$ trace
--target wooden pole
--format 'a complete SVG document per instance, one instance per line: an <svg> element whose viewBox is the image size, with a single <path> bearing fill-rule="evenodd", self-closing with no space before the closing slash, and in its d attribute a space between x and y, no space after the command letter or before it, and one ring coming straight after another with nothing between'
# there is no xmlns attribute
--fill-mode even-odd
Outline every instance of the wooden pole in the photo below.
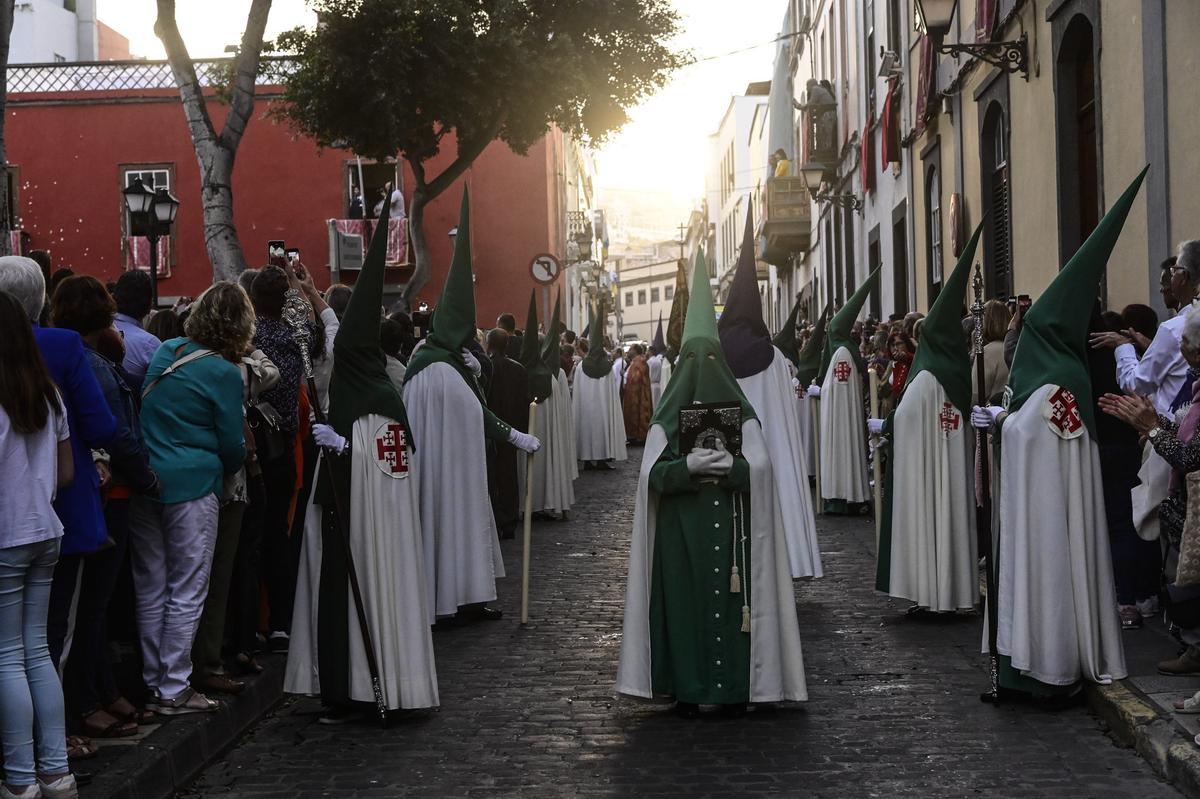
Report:
<svg viewBox="0 0 1200 799"><path fill-rule="evenodd" d="M523 537L521 607L520 624L527 624L528 618L530 571L531 532L533 508L533 460L537 453L528 453L526 461ZM530 435L534 434L537 411L537 402L531 402L529 408L528 430Z"/></svg>
<svg viewBox="0 0 1200 799"><path fill-rule="evenodd" d="M872 454L873 476L873 494L876 540L876 545L878 548L881 526L882 486L882 464L879 450L877 445L875 450ZM871 418L879 418L879 375L874 368L868 368L870 399ZM872 434L871 439L878 445L878 436Z"/></svg>
<svg viewBox="0 0 1200 799"><path fill-rule="evenodd" d="M818 515L822 515L824 506L821 490L821 459L820 404L820 398L809 397L810 412L813 417L812 424L812 429L814 437L815 468L814 472L815 502L815 511Z"/></svg>

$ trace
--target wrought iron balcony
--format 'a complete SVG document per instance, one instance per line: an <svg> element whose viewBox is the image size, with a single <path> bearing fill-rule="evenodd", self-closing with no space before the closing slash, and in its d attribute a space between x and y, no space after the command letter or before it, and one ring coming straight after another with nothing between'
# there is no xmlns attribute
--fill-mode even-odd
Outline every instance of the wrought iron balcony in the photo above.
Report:
<svg viewBox="0 0 1200 799"><path fill-rule="evenodd" d="M803 179L799 177L773 177L767 181L767 198L761 233L764 240L763 260L773 265L780 266L788 264L793 256L808 251L811 239L811 197Z"/></svg>

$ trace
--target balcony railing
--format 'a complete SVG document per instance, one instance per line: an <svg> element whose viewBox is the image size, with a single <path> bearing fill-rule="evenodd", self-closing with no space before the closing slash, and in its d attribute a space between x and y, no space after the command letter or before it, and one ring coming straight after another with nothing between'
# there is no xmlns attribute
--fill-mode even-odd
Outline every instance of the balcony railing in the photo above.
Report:
<svg viewBox="0 0 1200 799"><path fill-rule="evenodd" d="M7 75L8 94L169 89L177 88L173 73L168 61L131 60L127 61L67 62L9 65ZM229 84L234 62L232 58L198 60L193 63L202 88L218 88ZM263 57L256 85L277 85L292 63L285 57Z"/></svg>
<svg viewBox="0 0 1200 799"><path fill-rule="evenodd" d="M811 198L803 179L798 177L774 177L767 181L767 193L765 213L763 218L762 235L765 239L764 260L768 263L778 266L786 265L794 255L807 252L811 241Z"/></svg>

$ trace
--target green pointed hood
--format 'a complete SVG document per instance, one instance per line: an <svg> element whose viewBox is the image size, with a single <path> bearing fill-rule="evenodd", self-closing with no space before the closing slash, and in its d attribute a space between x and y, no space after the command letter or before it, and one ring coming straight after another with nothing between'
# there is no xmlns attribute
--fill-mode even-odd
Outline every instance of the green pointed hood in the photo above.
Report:
<svg viewBox="0 0 1200 799"><path fill-rule="evenodd" d="M536 306L536 289L532 289L526 324L524 330L520 355L520 361L526 370L530 394L540 403L550 396L552 390L551 381L552 377L541 356L537 332L538 326Z"/></svg>
<svg viewBox="0 0 1200 799"><path fill-rule="evenodd" d="M456 368L476 393L482 395L478 382L464 361L461 351L476 335L475 319L476 315L470 241L469 194L464 187L452 262L441 294L432 316L430 333L412 357L406 370L405 379L406 384L429 365L439 362L447 363Z"/></svg>
<svg viewBox="0 0 1200 799"><path fill-rule="evenodd" d="M867 300L877 286L882 265L875 269L829 322L827 337L823 352L820 373L823 378L832 357L840 347L846 347L857 361L859 357L859 349L851 337L853 325Z"/></svg>
<svg viewBox="0 0 1200 799"><path fill-rule="evenodd" d="M561 361L561 348L560 341L563 328L561 321L561 290L556 298L551 322L547 329L541 356L546 367L550 372L552 376L556 376L562 370Z"/></svg>
<svg viewBox="0 0 1200 799"><path fill-rule="evenodd" d="M593 309L594 318L588 323L589 339L588 352L581 365L586 376L593 379L602 379L611 372L613 364L612 359L604 349L604 337L607 324L606 304L604 297L600 297Z"/></svg>
<svg viewBox="0 0 1200 799"><path fill-rule="evenodd" d="M797 377L802 386L808 387L820 372L829 318L832 310L832 302L827 302L815 326L812 334L799 354L797 362Z"/></svg>
<svg viewBox="0 0 1200 799"><path fill-rule="evenodd" d="M961 254L955 267L924 320L916 355L907 378L906 386L922 371L930 371L941 385L950 401L965 415L969 415L972 403L971 361L967 339L962 330L962 312L971 275L972 264L984 223L980 222Z"/></svg>
<svg viewBox="0 0 1200 799"><path fill-rule="evenodd" d="M406 411L401 396L386 372L386 357L380 345L380 327L382 312L388 220L386 203L334 341L334 366L329 387L329 423L341 435L350 439L355 420L372 413L392 418L408 429Z"/></svg>
<svg viewBox="0 0 1200 799"><path fill-rule="evenodd" d="M738 402L742 405L743 421L756 417L750 404L745 397L726 363L719 338L706 263L702 253L698 253L682 336L679 358L670 380L655 410L651 423L662 427L668 441L668 447L676 456L687 454L679 452L679 410L695 403Z"/></svg>
<svg viewBox="0 0 1200 799"><path fill-rule="evenodd" d="M772 340L773 344L794 366L798 366L800 351L797 345L795 332L799 313L801 309L801 300L797 299L780 330Z"/></svg>
<svg viewBox="0 0 1200 799"><path fill-rule="evenodd" d="M689 295L687 281L687 265L685 259L680 259L678 265L675 290L670 311L666 338L668 357L674 358L680 350L683 334L683 329L689 303Z"/></svg>
<svg viewBox="0 0 1200 799"><path fill-rule="evenodd" d="M1026 314L1010 374L1007 391L1009 412L1016 412L1037 389L1048 384L1061 385L1076 395L1079 412L1090 434L1095 437L1095 421L1087 359L1087 333L1095 295L1113 249L1121 233L1130 209L1148 170L1148 165L1133 181Z"/></svg>

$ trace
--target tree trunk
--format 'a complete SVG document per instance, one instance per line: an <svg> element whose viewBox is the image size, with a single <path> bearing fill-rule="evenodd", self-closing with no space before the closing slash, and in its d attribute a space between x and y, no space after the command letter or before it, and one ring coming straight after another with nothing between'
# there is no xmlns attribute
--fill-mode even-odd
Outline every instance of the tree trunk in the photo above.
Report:
<svg viewBox="0 0 1200 799"><path fill-rule="evenodd" d="M431 266L427 240L424 228L424 215L428 199L425 186L418 186L413 195L409 210L410 233L414 256L414 273L402 291L401 299L407 309L411 309L414 297L428 282L431 271Z"/></svg>
<svg viewBox="0 0 1200 799"><path fill-rule="evenodd" d="M181 96L181 101L201 173L201 191L206 250L213 269L214 280L234 280L247 266L233 218L232 175L236 153L246 127L253 115L255 89L264 32L272 0L253 0L234 65L234 72L230 89L229 109L223 129L217 133L207 109L207 100L175 18L175 0L157 0L158 15L155 24L155 32L163 43Z"/></svg>
<svg viewBox="0 0 1200 799"><path fill-rule="evenodd" d="M3 0L0 4L0 180L4 181L0 185L0 256L12 255L9 219L10 215L8 185L8 166L5 133L7 86L7 66L10 47L10 38L14 14L15 0Z"/></svg>

